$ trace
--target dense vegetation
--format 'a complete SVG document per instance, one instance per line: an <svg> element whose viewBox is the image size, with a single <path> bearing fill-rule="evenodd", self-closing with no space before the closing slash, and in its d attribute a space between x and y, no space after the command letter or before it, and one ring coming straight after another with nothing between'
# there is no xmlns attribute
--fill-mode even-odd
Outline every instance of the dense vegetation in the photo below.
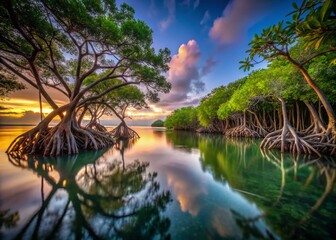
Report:
<svg viewBox="0 0 336 240"><path fill-rule="evenodd" d="M93 109L98 106L110 106L117 112L114 99L111 104L105 96L114 97L113 92L129 85L140 86L143 92L140 98L145 98L152 101L158 101L158 92L168 93L171 87L163 75L168 69L168 63L170 59L170 50L161 48L158 52L151 46L153 42L152 31L144 22L134 18L134 11L128 4L121 4L119 9L114 1L105 0L95 1L77 1L19 0L17 1L0 1L0 65L1 79L5 79L23 82L38 90L41 96L54 109L36 127L17 137L9 147L7 152L23 154L34 153L49 155L71 154L78 153L80 149L99 149L113 143L112 135L103 128L99 128L95 121L100 112ZM60 107L50 94L50 89L54 89L67 98L69 102ZM81 126L81 120L86 113L94 116L89 126ZM56 118L61 119L55 128L49 126L50 122ZM118 105L119 109L125 109L124 106ZM18 84L15 88L22 88ZM124 118L121 110L120 116Z"/></svg>
<svg viewBox="0 0 336 240"><path fill-rule="evenodd" d="M159 120L154 121L151 125L153 127L164 127L164 121L163 121L159 119Z"/></svg>
<svg viewBox="0 0 336 240"><path fill-rule="evenodd" d="M165 125L170 128L195 130L203 132L222 133L227 136L244 137L263 137L261 148L279 148L283 151L290 151L294 153L300 153L320 155L324 153L332 155L336 153L336 119L334 109L336 105L336 67L335 63L336 55L336 42L334 38L336 26L334 1L315 1L307 0L299 7L294 4L293 20L285 24L281 22L264 30L251 41L247 59L241 62L242 68L248 70L260 61L268 61L268 68L250 72L247 76L232 83L215 89L201 101L198 107L194 108L190 107L176 110L167 119Z"/></svg>
<svg viewBox="0 0 336 240"><path fill-rule="evenodd" d="M198 126L197 115L196 109L192 107L183 107L183 108L176 110L169 116L167 118L165 121L165 127L170 129L171 128L182 130L190 130L194 129Z"/></svg>

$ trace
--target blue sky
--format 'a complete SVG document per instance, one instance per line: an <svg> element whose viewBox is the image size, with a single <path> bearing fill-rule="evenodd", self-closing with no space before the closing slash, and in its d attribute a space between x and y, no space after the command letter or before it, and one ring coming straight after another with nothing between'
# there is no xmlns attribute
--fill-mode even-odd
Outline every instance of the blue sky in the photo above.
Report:
<svg viewBox="0 0 336 240"><path fill-rule="evenodd" d="M187 105L197 104L200 98L209 93L212 89L229 83L247 74L239 69L239 62L247 56L245 52L248 48L248 44L255 33L260 33L262 29L285 19L286 15L292 10L292 1L266 0L153 0L131 0L123 1L117 0L118 4L125 2L132 6L135 10L135 16L148 24L153 30L153 45L156 49L168 47L171 51L172 58L171 69L168 75L168 80L172 82L173 86L171 93L161 97L161 103L152 106L162 110L163 115L172 110ZM181 57L184 52L189 55L185 58ZM185 69L178 69L181 65L186 66ZM181 51L178 50L184 44Z"/></svg>

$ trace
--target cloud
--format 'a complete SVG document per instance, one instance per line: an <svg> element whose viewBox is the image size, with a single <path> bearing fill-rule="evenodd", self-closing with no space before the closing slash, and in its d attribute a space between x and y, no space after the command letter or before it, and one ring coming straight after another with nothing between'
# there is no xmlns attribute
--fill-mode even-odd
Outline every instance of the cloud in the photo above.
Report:
<svg viewBox="0 0 336 240"><path fill-rule="evenodd" d="M224 10L222 17L218 18L214 21L213 25L209 33L210 38L217 42L219 45L223 45L236 42L237 41L244 38L246 36L248 28L254 24L259 20L265 16L265 10L269 9L271 1L267 0L233 0Z"/></svg>
<svg viewBox="0 0 336 240"><path fill-rule="evenodd" d="M200 0L194 0L196 1L189 0L185 0L179 3L181 5L185 5L189 7L192 6L194 10L199 6L200 2Z"/></svg>
<svg viewBox="0 0 336 240"><path fill-rule="evenodd" d="M162 30L166 30L169 26L170 25L174 22L175 18L175 11L176 7L175 0L165 0L164 3L165 7L168 8L168 17L165 19L159 22L160 29Z"/></svg>
<svg viewBox="0 0 336 240"><path fill-rule="evenodd" d="M0 105L0 111L5 110L7 110L12 109L4 106L2 106Z"/></svg>
<svg viewBox="0 0 336 240"><path fill-rule="evenodd" d="M183 44L180 46L177 54L173 56L171 61L169 64L170 69L168 75L168 81L172 84L172 88L169 94L161 96L161 100L158 105L162 106L166 106L173 105L174 107L192 102L196 100L191 97L192 93L201 93L204 89L204 82L201 81L200 76L197 65L199 61L200 57L200 50L198 45L195 40L190 40L187 44Z"/></svg>
<svg viewBox="0 0 336 240"><path fill-rule="evenodd" d="M0 124L35 124L39 122L40 122L40 113L31 111L25 111L22 116L18 117L10 116L3 116L1 112L0 116ZM4 113L4 115L8 114L9 113ZM16 113L12 113L10 114L14 114Z"/></svg>
<svg viewBox="0 0 336 240"><path fill-rule="evenodd" d="M150 17L154 17L157 16L157 8L155 4L155 0L151 0L150 3L149 11L148 14Z"/></svg>
<svg viewBox="0 0 336 240"><path fill-rule="evenodd" d="M180 169L182 168L171 167L167 167L166 171L167 173L167 179L168 185L172 190L178 201L180 205L181 210L188 213L193 216L197 216L201 210L204 205L203 204L202 198L207 194L207 190L204 179L197 177L200 170L195 170L192 168L185 170ZM198 187L192 187L196 185ZM179 150L184 150L180 148ZM167 139L168 141L172 140ZM187 159L184 160L188 161Z"/></svg>
<svg viewBox="0 0 336 240"><path fill-rule="evenodd" d="M200 0L195 0L193 6L194 10L195 9L199 6L200 2Z"/></svg>
<svg viewBox="0 0 336 240"><path fill-rule="evenodd" d="M206 75L211 72L211 71L213 68L214 67L220 62L216 60L214 60L211 56L209 57L208 57L205 64L202 68L201 70L201 74L202 76Z"/></svg>
<svg viewBox="0 0 336 240"><path fill-rule="evenodd" d="M203 25L207 23L210 19L210 15L208 9L204 14L204 15L201 21L200 22L201 25Z"/></svg>

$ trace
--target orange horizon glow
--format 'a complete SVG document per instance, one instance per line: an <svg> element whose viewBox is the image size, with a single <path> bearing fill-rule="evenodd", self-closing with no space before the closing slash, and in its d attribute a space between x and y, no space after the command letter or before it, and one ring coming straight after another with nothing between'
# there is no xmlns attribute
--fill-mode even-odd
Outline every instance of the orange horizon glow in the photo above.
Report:
<svg viewBox="0 0 336 240"><path fill-rule="evenodd" d="M1 100L0 105L8 109L0 110L1 115L3 115L17 117L20 115L22 116L25 112L30 111L34 112L35 113L40 113L39 101L17 98L12 98L8 101L2 101ZM42 110L43 114L48 114L52 112L53 110L49 105L48 103L42 102ZM13 112L12 114L6 112Z"/></svg>
<svg viewBox="0 0 336 240"><path fill-rule="evenodd" d="M0 101L0 106L4 107L5 109L0 110L0 123L11 123L9 119L15 119L15 121L19 121L23 123L31 123L30 119L25 119L25 115L27 112L31 112L35 114L40 114L39 100L35 100L20 98L13 97L8 100ZM162 108L158 107L153 104L149 104L150 110L147 109L143 111L141 110L131 109L127 110L126 115L132 120L139 120L152 121L155 119L161 119L165 117L171 113L171 111L168 111ZM53 111L52 107L46 102L42 102L42 112L45 117L47 115ZM108 115L104 115L100 120L113 120L116 116ZM67 102L54 100L56 102L60 105L65 104ZM90 116L84 116L84 120L90 120ZM54 120L59 120L58 115Z"/></svg>

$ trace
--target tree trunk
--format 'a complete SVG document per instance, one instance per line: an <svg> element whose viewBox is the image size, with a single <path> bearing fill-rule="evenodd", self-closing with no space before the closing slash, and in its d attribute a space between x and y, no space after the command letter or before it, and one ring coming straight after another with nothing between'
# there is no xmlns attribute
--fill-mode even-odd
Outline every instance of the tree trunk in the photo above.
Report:
<svg viewBox="0 0 336 240"><path fill-rule="evenodd" d="M294 65L301 73L304 77L309 86L313 89L318 96L319 99L323 105L328 116L328 124L327 128L330 129L331 129L332 132L336 134L336 116L334 111L331 105L327 99L325 95L322 90L318 87L312 79L307 71L300 65L296 62L291 59L289 59Z"/></svg>
<svg viewBox="0 0 336 240"><path fill-rule="evenodd" d="M313 134L314 133L320 133L324 131L326 131L324 124L321 122L320 118L313 105L308 102L309 101L304 101L304 102L308 109L311 114L314 126Z"/></svg>

